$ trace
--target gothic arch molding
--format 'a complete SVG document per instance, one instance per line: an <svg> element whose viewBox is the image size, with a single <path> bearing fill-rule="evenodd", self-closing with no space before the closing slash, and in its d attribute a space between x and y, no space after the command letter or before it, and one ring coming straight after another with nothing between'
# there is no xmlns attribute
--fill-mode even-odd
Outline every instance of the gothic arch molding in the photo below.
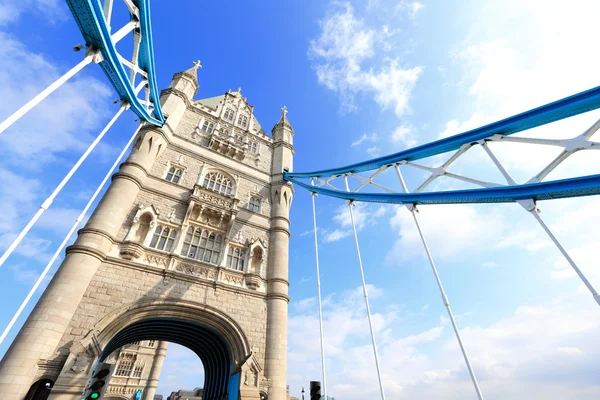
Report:
<svg viewBox="0 0 600 400"><path fill-rule="evenodd" d="M96 326L72 351L91 347L95 348L100 361L106 359L112 352L125 344L139 340L164 340L180 344L189 348L198 355L205 367L205 387L207 399L216 399L228 392L238 388L231 388L230 376L240 373L242 365L251 353L249 343L240 326L228 316L215 308L206 305L188 301L156 300L132 304L113 311L102 319Z"/></svg>

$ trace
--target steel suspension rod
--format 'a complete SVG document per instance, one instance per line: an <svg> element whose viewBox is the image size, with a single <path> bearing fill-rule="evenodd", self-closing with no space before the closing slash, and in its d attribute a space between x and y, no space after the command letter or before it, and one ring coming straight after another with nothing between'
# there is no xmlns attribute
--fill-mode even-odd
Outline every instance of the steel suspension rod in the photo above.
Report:
<svg viewBox="0 0 600 400"><path fill-rule="evenodd" d="M112 126L118 118L130 106L126 103L122 103L119 110L100 133L59 184L52 193L42 204L37 212L19 234L0 258L0 268L40 217L50 206L55 198L77 170Z"/></svg>
<svg viewBox="0 0 600 400"><path fill-rule="evenodd" d="M323 391L323 398L327 400L326 368L325 361L325 357L323 327L322 304L321 294L320 271L319 261L318 242L317 230L316 213L315 198L318 194L311 192L313 215L314 237L315 246L316 264L317 289L318 299L319 322L320 332L321 361L322 367ZM311 184L314 184L311 179Z"/></svg>
<svg viewBox="0 0 600 400"><path fill-rule="evenodd" d="M25 308L38 288L45 278L54 263L85 216L91 206L109 179L138 133L143 124L141 124L135 131L117 158L80 214L46 266L42 273L7 326L0 337L0 345L2 343Z"/></svg>
<svg viewBox="0 0 600 400"><path fill-rule="evenodd" d="M32 99L3 121L0 125L0 134L12 125L24 115L72 77L86 66L92 62L94 58L95 53L88 52L84 59L63 75Z"/></svg>
<svg viewBox="0 0 600 400"><path fill-rule="evenodd" d="M480 389L477 379L464 346L448 299L446 295L429 248L425 239L416 214L416 210L415 206L410 206L409 209L413 217L430 264L438 286L444 305L445 306L451 322L460 348L476 392L479 400L483 400L483 396ZM395 165L395 169L397 173L400 183L404 192L408 193L408 190L398 165Z"/></svg>
<svg viewBox="0 0 600 400"><path fill-rule="evenodd" d="M363 292L369 324L376 366L381 396L382 400L385 400L385 394L382 379L379 359L371 315L365 278L360 250L355 222L352 207L354 202L348 201L348 206L350 214L356 247L362 282ZM349 191L347 175L344 175L346 190Z"/></svg>

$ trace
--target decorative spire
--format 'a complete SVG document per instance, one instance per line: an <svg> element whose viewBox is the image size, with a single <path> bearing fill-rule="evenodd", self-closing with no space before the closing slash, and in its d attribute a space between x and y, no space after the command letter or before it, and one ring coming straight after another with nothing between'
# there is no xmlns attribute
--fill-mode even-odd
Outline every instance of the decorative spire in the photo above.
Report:
<svg viewBox="0 0 600 400"><path fill-rule="evenodd" d="M278 128L282 127L287 128L293 132L293 128L290 123L287 117L288 111L287 107L285 105L281 108L282 114L280 118L280 119L275 126L274 125L273 131Z"/></svg>
<svg viewBox="0 0 600 400"><path fill-rule="evenodd" d="M195 84L198 85L197 70L201 68L202 68L202 66L200 60L198 60L193 62L193 66L190 68L184 71L179 73L179 74L184 75L192 79Z"/></svg>

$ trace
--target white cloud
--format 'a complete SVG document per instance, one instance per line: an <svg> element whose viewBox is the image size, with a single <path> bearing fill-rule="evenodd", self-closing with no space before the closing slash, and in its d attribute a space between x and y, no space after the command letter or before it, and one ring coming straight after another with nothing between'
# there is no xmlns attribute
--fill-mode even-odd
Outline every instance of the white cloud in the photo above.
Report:
<svg viewBox="0 0 600 400"><path fill-rule="evenodd" d="M506 226L505 218L498 212L487 212L482 209L467 205L439 205L435 206L418 207L421 211L417 214L426 239L435 258L445 258L463 255L466 250L471 252L484 249L486 244L492 245L496 240L497 235L501 236ZM416 226L410 213L405 207L399 207L390 222L392 227L399 230L399 238L387 257L389 263L399 259L403 260L426 257ZM490 230L488 226L494 226L495 230Z"/></svg>
<svg viewBox="0 0 600 400"><path fill-rule="evenodd" d="M64 5L57 0L4 0L0 6L0 26L16 22L23 13L30 12L41 14L52 23L57 21L66 19L68 16L68 11Z"/></svg>
<svg viewBox="0 0 600 400"><path fill-rule="evenodd" d="M391 136L391 140L394 142L400 143L407 147L407 148L415 145L416 143L413 126L406 123L402 123L396 128Z"/></svg>
<svg viewBox="0 0 600 400"><path fill-rule="evenodd" d="M332 218L337 227L332 230L323 229L323 239L325 243L335 242L352 235L352 224L349 210L347 205L340 205ZM357 231L364 229L367 225L374 225L378 223L380 218L387 212L386 206L381 205L375 208L374 206L364 203L355 203L353 209L353 213L355 224Z"/></svg>
<svg viewBox="0 0 600 400"><path fill-rule="evenodd" d="M378 137L376 133L366 134L368 133L363 133L363 135L357 140L353 142L352 141L351 147L356 147L361 145L362 143L367 142L372 142L376 143L378 141Z"/></svg>
<svg viewBox="0 0 600 400"><path fill-rule="evenodd" d="M415 20L419 12L424 8L424 4L420 2L416 1L411 1L401 0L398 4L395 9L395 14L406 14L411 20Z"/></svg>
<svg viewBox="0 0 600 400"><path fill-rule="evenodd" d="M600 389L595 374L599 350L595 345L598 327L597 308L591 297L579 293L564 295L554 301L527 303L517 307L508 316L482 326L473 325L463 318L461 333L484 395L488 398L525 400L530 398L549 399L561 398L595 399L600 393ZM385 389L390 399L426 398L431 399L460 399L474 397L474 392L452 330L446 328L447 318L442 315L441 323L410 334L400 334L394 322L402 319L402 325L406 325L408 315L395 313L374 313L375 328ZM324 305L324 329L328 374L329 395L350 400L377 397L378 387L373 354L359 288L337 295ZM320 368L317 311L313 300L307 300L314 308L303 308L303 312L290 316L290 342L288 378L293 393L299 390L303 383L319 375ZM371 292L377 292L376 287L368 287ZM467 317L468 313L457 317Z"/></svg>
<svg viewBox="0 0 600 400"><path fill-rule="evenodd" d="M321 23L321 33L319 37L311 41L309 55L313 60L319 82L340 95L343 108L347 110L355 110L354 95L361 92L372 94L376 102L384 108L393 108L397 116L401 116L408 112L410 96L423 67L404 68L396 58L384 58L381 65L365 67L364 62L376 56L379 52L391 48L387 40L393 34L386 25L379 29L368 27L363 20L355 16L353 8L348 2L333 9Z"/></svg>

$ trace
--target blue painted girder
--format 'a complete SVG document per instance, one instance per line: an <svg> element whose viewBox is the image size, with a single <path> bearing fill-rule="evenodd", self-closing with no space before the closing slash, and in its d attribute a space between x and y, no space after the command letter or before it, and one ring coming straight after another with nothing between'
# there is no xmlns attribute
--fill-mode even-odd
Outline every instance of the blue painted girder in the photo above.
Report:
<svg viewBox="0 0 600 400"><path fill-rule="evenodd" d="M99 0L67 0L68 5L88 46L92 45L101 50L104 60L99 64L119 96L121 100L126 101L130 104L132 110L143 120L157 126L162 126L165 120L160 105L155 73L151 29L149 0L134 0L140 11L140 28L142 35L142 40L140 44L138 63L140 68L148 73L148 82L150 89L150 98L155 107L151 115L137 97L131 84L127 73L119 60L117 51L110 34L103 13L103 8Z"/></svg>
<svg viewBox="0 0 600 400"><path fill-rule="evenodd" d="M307 189L312 192L347 200L356 201L401 204L447 204L470 203L507 203L531 199L536 200L544 200L595 195L600 194L600 175L594 175L553 181L511 186L475 189L420 193L370 193L350 192L327 189L322 187L313 186L300 180L296 179L285 173L285 179Z"/></svg>
<svg viewBox="0 0 600 400"><path fill-rule="evenodd" d="M497 134L510 135L576 115L600 108L600 86L565 98L505 119L459 134L422 145L393 154L353 164L343 167L311 172L294 172L284 174L284 179L297 178L328 178L333 176L379 169L380 167L397 163L401 161L412 161L425 158L459 149L463 145L485 139Z"/></svg>

